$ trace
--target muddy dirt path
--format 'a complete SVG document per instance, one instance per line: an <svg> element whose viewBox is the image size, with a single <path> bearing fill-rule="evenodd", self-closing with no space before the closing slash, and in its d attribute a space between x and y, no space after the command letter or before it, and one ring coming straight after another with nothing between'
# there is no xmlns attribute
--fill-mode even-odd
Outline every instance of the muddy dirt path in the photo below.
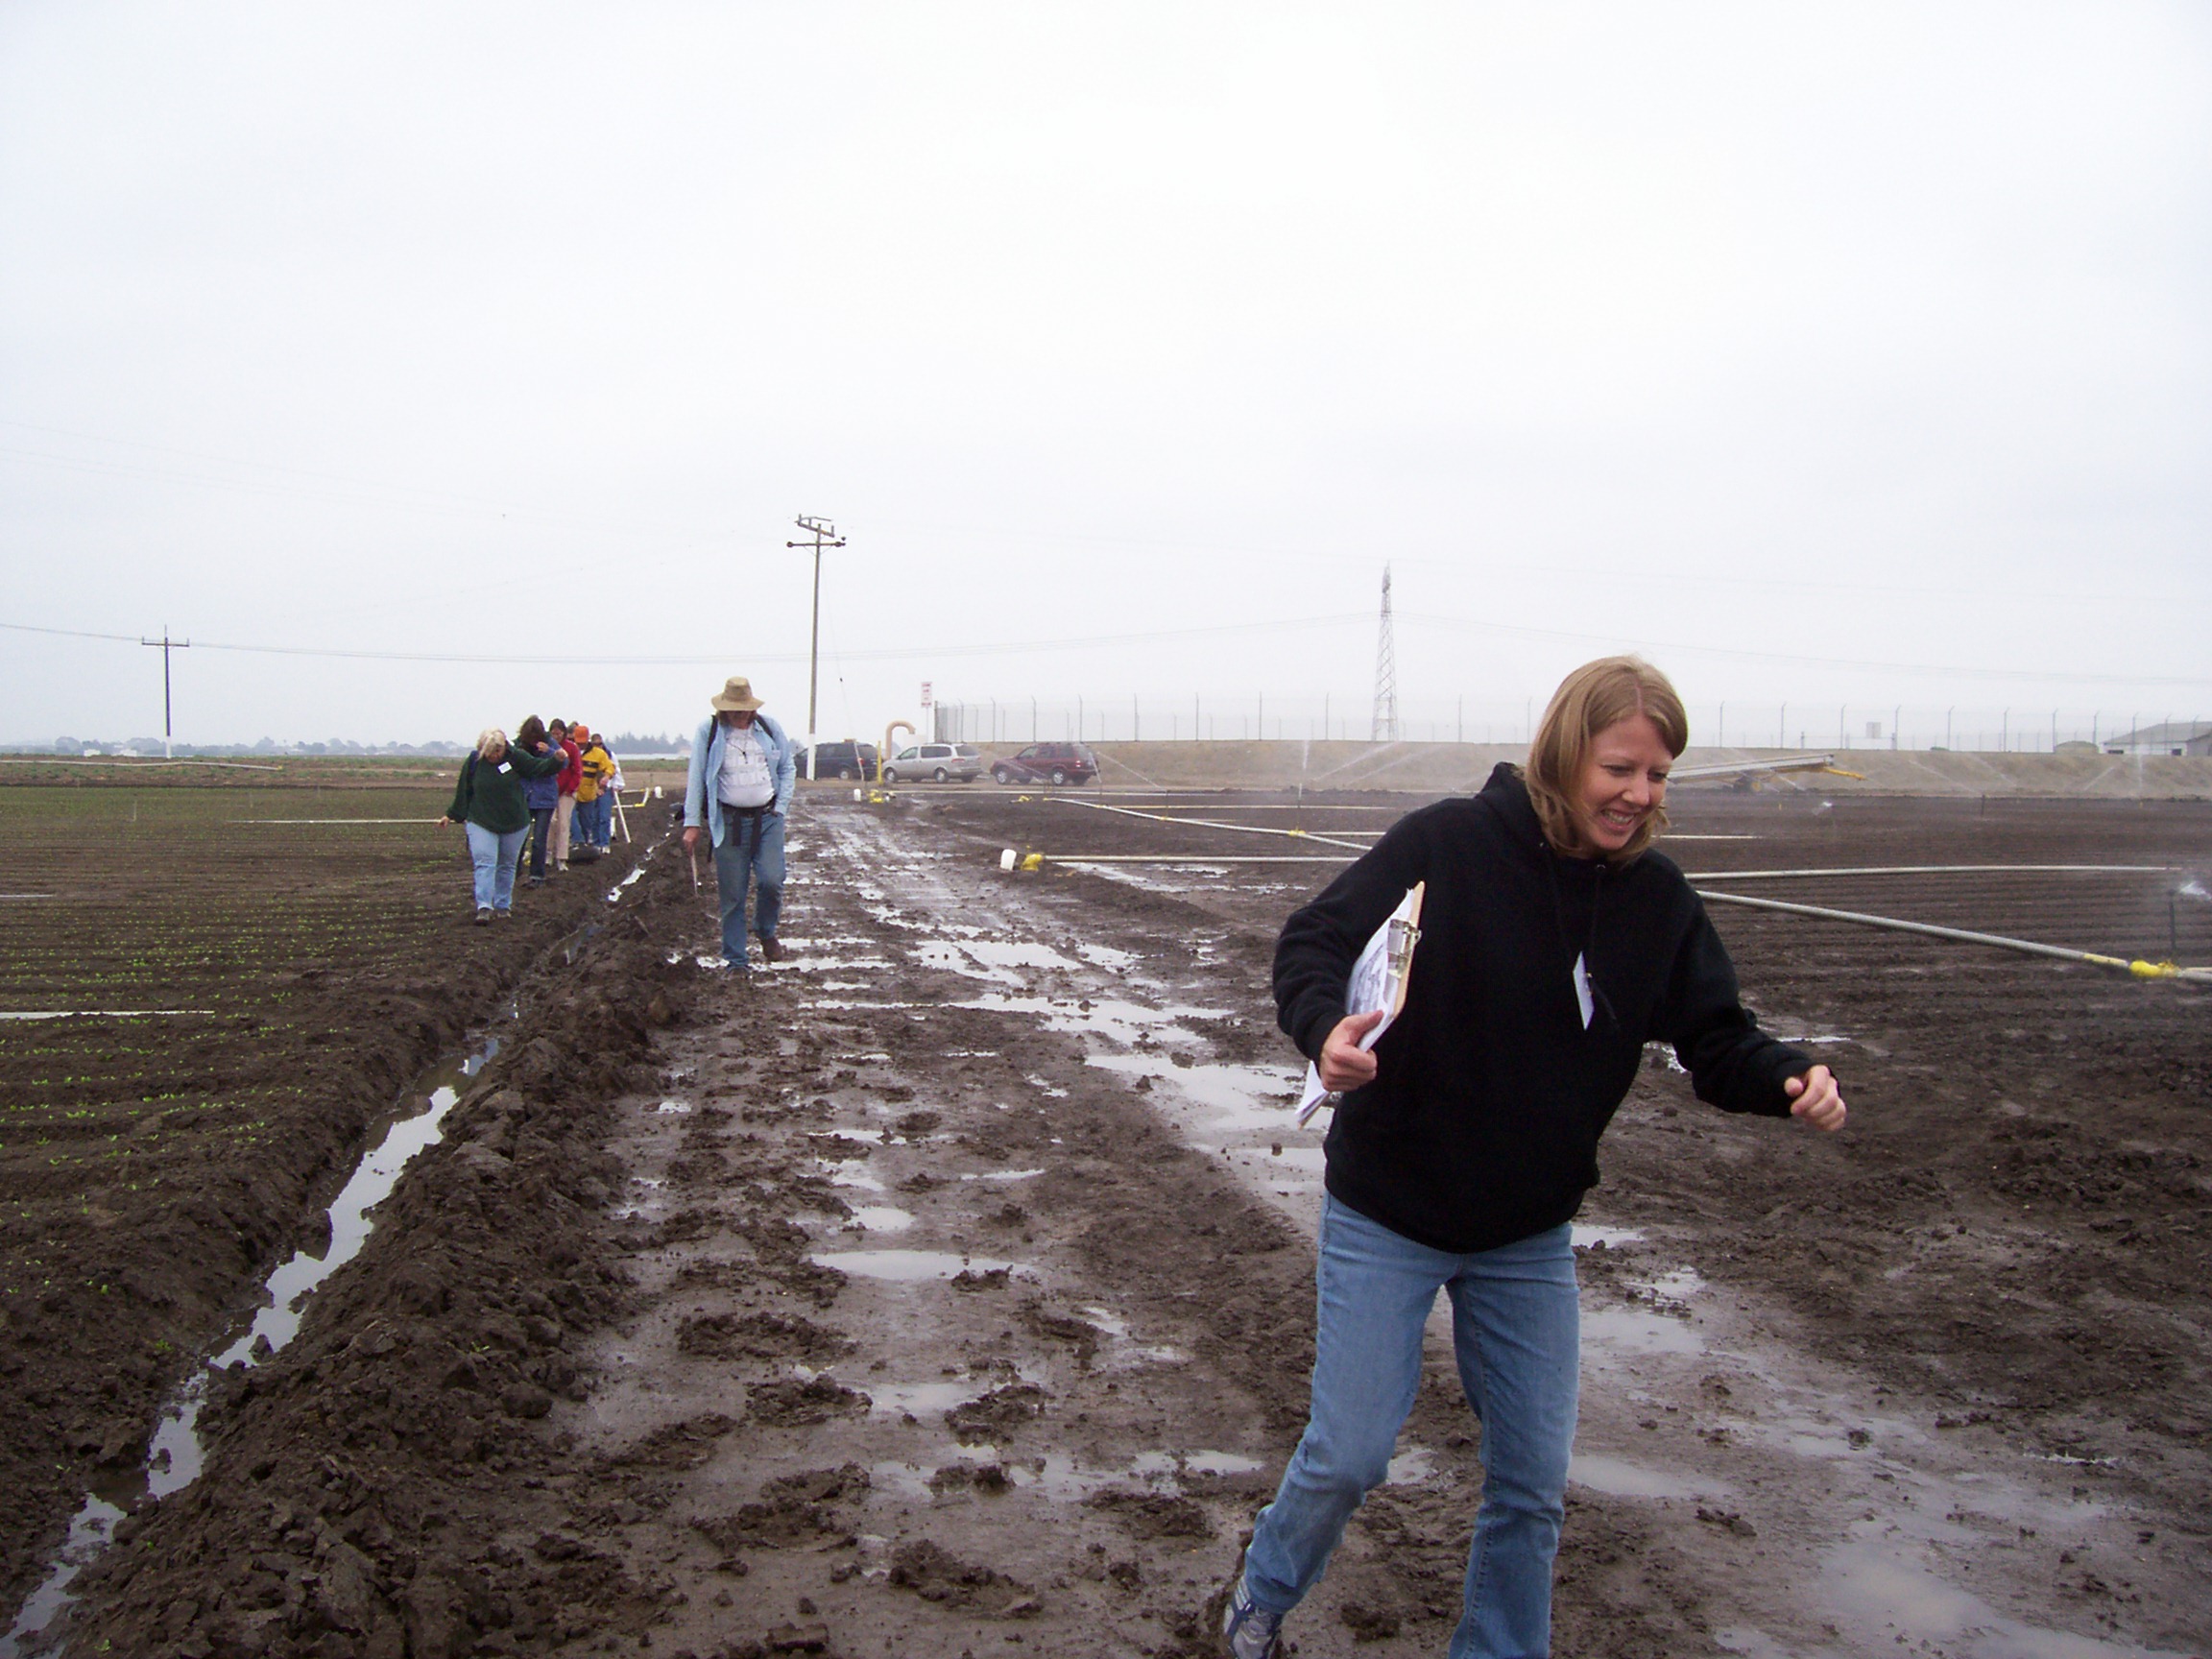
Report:
<svg viewBox="0 0 2212 1659"><path fill-rule="evenodd" d="M1302 1421L1320 1134L1287 1127L1296 1065L1268 1020L1266 950L1300 874L1249 881L1001 876L996 851L1038 832L1032 804L955 790L874 808L818 800L795 833L784 965L733 981L696 968L712 929L676 857L652 862L593 953L527 989L518 1029L380 1216L359 1263L311 1305L300 1340L222 1400L203 1481L139 1520L87 1582L76 1638L118 1651L440 1654L483 1652L1189 1653L1210 1651L1202 1618ZM1936 1159L1894 1130L1844 1146L1705 1113L1655 1057L1623 1119L1581 1237L1587 1353L1583 1421L1560 1577L1560 1652L2080 1654L2193 1651L2207 1624L2199 1392L2149 1387L2203 1306L2158 1260L2084 1296L2128 1354L2075 1358L2103 1387L2000 1401L1987 1385L2019 1370L1977 1319L1935 1317L1960 1286L2004 1199L1957 1176L1938 1206L1911 1183ZM1479 1467L1478 1435L1438 1343L1393 1471L1291 1631L1301 1652L1434 1653L1449 1631ZM1747 928L1730 935L1773 1025L1852 1045L1846 1074L1901 1098L1908 1066L1939 1072L1905 1008L1866 1009ZM2190 1214L2190 1118L2158 1117L2137 1094L2115 1105L2153 1166L2129 1202ZM2095 1149L2043 1136L2041 1169L2093 1166ZM2099 1214L2043 1229L2078 1254Z"/></svg>

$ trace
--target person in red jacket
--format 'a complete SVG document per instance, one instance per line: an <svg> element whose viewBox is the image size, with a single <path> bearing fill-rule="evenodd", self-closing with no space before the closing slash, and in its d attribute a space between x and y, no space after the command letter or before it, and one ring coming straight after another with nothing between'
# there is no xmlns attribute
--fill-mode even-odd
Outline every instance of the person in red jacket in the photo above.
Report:
<svg viewBox="0 0 2212 1659"><path fill-rule="evenodd" d="M1667 775L1688 742L1688 718L1675 689L1647 662L1621 656L1577 668L1554 693L1523 769L1501 765L1480 791L1412 811L1283 927L1273 972L1280 1023L1340 1098L1325 1142L1326 1191L1317 1249L1318 1316L1310 1419L1225 1599L1221 1630L1235 1659L1263 1659L1278 1651L1282 1620L1316 1583L1352 1513L1382 1477L1420 1380L1423 1330L1439 1289L1449 1295L1459 1380L1481 1425L1482 1485L1451 1659L1515 1659L1549 1653L1551 1588L1578 1396L1578 1304L1570 1222L1598 1176L1596 1146L1653 1041L1671 1045L1701 1098L1723 1109L1841 1128L1846 1106L1829 1068L1764 1033L1743 1007L1727 952L1677 865L1649 846L1663 827ZM1347 1013L1348 977L1362 949L1417 882L1427 884L1403 1008L1370 1051L1359 1043L1382 1016Z"/></svg>
<svg viewBox="0 0 2212 1659"><path fill-rule="evenodd" d="M566 722L556 718L547 729L550 739L565 757L565 765L556 778L558 791L550 841L555 871L567 870L570 832L576 801L576 792L581 780L581 751L571 739Z"/></svg>

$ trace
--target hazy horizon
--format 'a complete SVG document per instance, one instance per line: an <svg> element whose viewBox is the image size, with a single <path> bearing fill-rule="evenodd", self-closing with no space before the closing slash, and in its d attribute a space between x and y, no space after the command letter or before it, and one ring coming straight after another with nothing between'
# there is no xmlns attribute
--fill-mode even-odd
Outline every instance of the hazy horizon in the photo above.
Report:
<svg viewBox="0 0 2212 1659"><path fill-rule="evenodd" d="M1402 719L1510 721L1586 657L1638 648L1673 675L1700 722L1863 737L1866 724L2111 725L2211 714L2212 15L2187 5L1635 7L722 7L76 8L46 0L0 12L0 473L8 545L0 739L158 733L162 631L172 633L179 742L463 740L533 709L640 732L687 732L726 675L748 673L786 726L805 731L811 566L797 516L831 518L849 542L822 561L822 735L876 737L932 684L940 700L1018 709L1143 705L1144 720L1368 718L1382 569L1391 565Z"/></svg>

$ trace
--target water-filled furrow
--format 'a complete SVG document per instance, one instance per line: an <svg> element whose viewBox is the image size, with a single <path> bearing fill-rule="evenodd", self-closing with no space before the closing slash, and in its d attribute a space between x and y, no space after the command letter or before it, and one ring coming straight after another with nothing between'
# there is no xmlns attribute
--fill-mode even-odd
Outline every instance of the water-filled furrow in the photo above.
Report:
<svg viewBox="0 0 2212 1659"><path fill-rule="evenodd" d="M358 1254L374 1225L368 1213L391 1193L409 1161L442 1139L442 1123L465 1085L499 1049L499 1038L490 1037L471 1052L431 1070L408 1092L412 1109L394 1120L357 1165L328 1209L329 1246L320 1258L301 1250L275 1270L263 1285L267 1301L245 1331L192 1373L161 1411L140 1468L112 1485L89 1490L44 1578L21 1607L12 1628L0 1640L0 1659L17 1659L23 1641L44 1630L71 1601L70 1585L112 1539L115 1525L134 1508L186 1487L201 1474L204 1455L197 1427L212 1374L237 1366L253 1367L282 1349L299 1332L304 1302L330 1275Z"/></svg>

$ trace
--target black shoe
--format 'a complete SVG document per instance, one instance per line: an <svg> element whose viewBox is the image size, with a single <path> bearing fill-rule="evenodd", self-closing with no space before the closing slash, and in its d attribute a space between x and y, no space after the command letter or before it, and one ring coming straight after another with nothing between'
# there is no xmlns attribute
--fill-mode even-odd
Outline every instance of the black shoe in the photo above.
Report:
<svg viewBox="0 0 2212 1659"><path fill-rule="evenodd" d="M475 912L474 923L480 926L489 924L492 919L493 912L489 906L479 906Z"/></svg>

